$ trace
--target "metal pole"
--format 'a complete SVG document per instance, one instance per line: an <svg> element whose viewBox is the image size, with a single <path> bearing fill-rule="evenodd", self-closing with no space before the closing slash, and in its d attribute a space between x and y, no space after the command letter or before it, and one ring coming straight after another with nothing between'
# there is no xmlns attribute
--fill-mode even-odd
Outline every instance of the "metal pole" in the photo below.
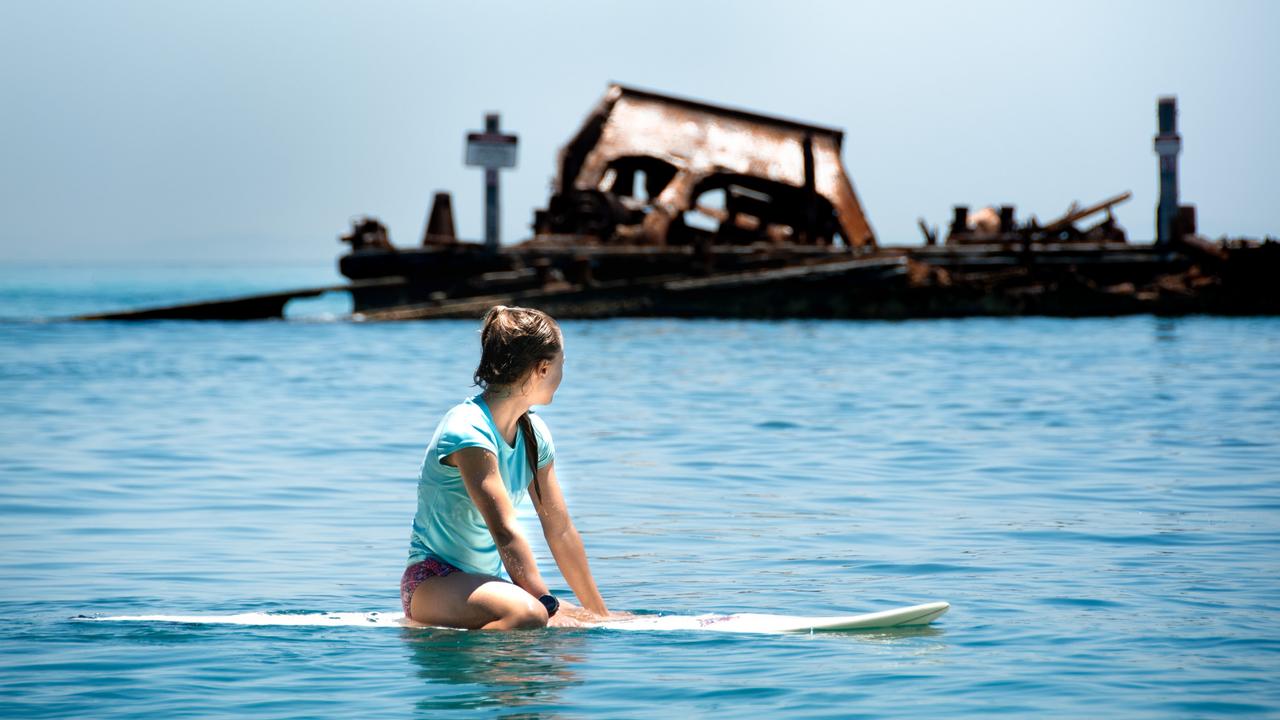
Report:
<svg viewBox="0 0 1280 720"><path fill-rule="evenodd" d="M1161 97L1158 102L1158 126L1159 134L1155 137L1154 148L1159 157L1160 179L1160 192L1157 210L1156 228L1157 232L1156 241L1157 246L1168 246L1174 239L1175 221L1178 211L1178 170L1177 157L1180 150L1180 139L1176 127L1176 97Z"/></svg>
<svg viewBox="0 0 1280 720"><path fill-rule="evenodd" d="M485 247L490 251L497 251L499 244L499 220L500 216L499 181L499 175L497 167L486 167L484 175L486 204L485 209ZM485 116L485 132L489 134L499 134L499 114L491 113Z"/></svg>

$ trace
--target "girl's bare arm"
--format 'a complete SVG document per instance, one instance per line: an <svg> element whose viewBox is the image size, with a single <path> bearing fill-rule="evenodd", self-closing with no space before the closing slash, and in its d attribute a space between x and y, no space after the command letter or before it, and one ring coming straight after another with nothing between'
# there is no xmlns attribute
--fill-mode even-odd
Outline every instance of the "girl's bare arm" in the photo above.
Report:
<svg viewBox="0 0 1280 720"><path fill-rule="evenodd" d="M608 616L609 612L592 576L582 540L571 520L555 473L554 460L538 471L538 487L540 495L531 484L530 493L539 517L548 545L564 577L585 609L599 616Z"/></svg>
<svg viewBox="0 0 1280 720"><path fill-rule="evenodd" d="M493 453L481 448L471 447L457 451L450 456L459 469L467 491L484 519L512 582L537 598L549 593L537 567L531 547L518 529L515 509L501 477L496 458Z"/></svg>

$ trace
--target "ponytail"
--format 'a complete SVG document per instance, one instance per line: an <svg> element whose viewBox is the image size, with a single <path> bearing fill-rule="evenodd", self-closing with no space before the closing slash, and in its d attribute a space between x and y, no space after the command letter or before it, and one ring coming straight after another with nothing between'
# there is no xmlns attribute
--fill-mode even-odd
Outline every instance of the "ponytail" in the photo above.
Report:
<svg viewBox="0 0 1280 720"><path fill-rule="evenodd" d="M529 414L527 412L518 419L518 426L525 439L526 457L532 474L531 487L539 503L542 501L538 476L538 460L539 452L536 437Z"/></svg>

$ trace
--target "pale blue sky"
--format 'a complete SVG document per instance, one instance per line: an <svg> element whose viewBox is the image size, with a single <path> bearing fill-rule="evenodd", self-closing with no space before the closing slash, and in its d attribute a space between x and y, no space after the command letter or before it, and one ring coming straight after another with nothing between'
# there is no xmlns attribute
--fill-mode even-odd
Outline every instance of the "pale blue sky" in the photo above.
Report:
<svg viewBox="0 0 1280 720"><path fill-rule="evenodd" d="M474 239L482 234L482 173L462 166L462 137L494 109L521 139L519 168L504 172L504 242L526 237L534 208L544 204L557 153L610 80L846 129L844 159L878 237L883 244L918 244L917 216L944 225L952 204L1012 203L1045 219L1075 200L1087 202L1128 189L1135 195L1117 214L1135 241L1151 238L1158 169L1151 149L1157 95L1179 96L1184 201L1197 204L1201 230L1212 236L1280 234L1280 145L1273 136L1280 117L1280 2L689 2L473 3L220 0L216 2L9 0L0 11L0 263L326 263L336 258L350 217L367 212L386 221L397 244L416 244L433 191L452 190L460 233Z"/></svg>

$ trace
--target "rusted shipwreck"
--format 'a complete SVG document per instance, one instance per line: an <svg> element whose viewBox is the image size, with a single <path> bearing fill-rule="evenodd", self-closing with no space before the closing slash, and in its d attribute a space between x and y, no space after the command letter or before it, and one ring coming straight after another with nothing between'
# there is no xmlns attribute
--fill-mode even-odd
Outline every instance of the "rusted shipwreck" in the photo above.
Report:
<svg viewBox="0 0 1280 720"><path fill-rule="evenodd" d="M343 239L351 248L339 261L358 319L385 320L476 317L495 303L536 306L563 318L637 316L784 318L888 318L1034 314L1081 315L1157 312L1277 313L1280 300L1271 280L1280 268L1280 245L1274 242L1208 242L1196 233L1194 207L1178 205L1175 116L1171 98L1160 103L1161 202L1156 242L1132 245L1110 211L1129 197L1127 192L1083 208L1073 205L1057 219L1018 221L1012 205L970 210L956 206L945 238L921 220L925 245L889 247L878 242L842 161L842 131L613 84L561 152L548 206L535 212L532 238L511 246L462 241L455 234L448 194L438 193L419 246L397 247L377 219L361 218Z"/></svg>
<svg viewBox="0 0 1280 720"><path fill-rule="evenodd" d="M398 275L405 281L353 290L355 310L368 320L473 317L495 303L534 305L564 317L654 316L887 318L1031 314L1080 315L1149 312L1277 312L1280 302L1264 281L1279 261L1276 244L1212 244L1196 236L1194 207L1176 205L1176 169L1161 181L1173 184L1166 235L1149 244L1131 244L1110 211L1128 192L1084 208L1072 205L1060 219L1018 222L1012 205L970 212L957 206L945 242L923 222L925 246L884 247L878 242L842 162L842 131L614 85L559 154L558 171L547 207L535 212L533 238L502 249L458 241L435 209L421 248L397 249L386 241L385 228L366 218L345 239L353 250L340 261L342 274L361 282Z"/></svg>

